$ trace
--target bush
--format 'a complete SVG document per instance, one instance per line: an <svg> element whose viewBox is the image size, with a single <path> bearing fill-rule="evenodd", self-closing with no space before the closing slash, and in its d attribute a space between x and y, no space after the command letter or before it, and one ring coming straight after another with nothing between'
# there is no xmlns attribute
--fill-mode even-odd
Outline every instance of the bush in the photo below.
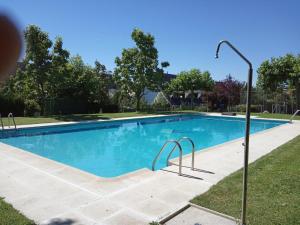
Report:
<svg viewBox="0 0 300 225"><path fill-rule="evenodd" d="M76 114L97 113L101 112L106 113L112 113L119 112L119 106L116 104L108 104L102 105L98 103L94 102L88 102L83 100L79 100L75 98L64 97L66 98L48 99L46 100L44 106L44 115L57 115Z"/></svg>
<svg viewBox="0 0 300 225"><path fill-rule="evenodd" d="M189 105L180 105L180 110L194 110L195 106Z"/></svg>
<svg viewBox="0 0 300 225"><path fill-rule="evenodd" d="M238 112L246 112L246 105L243 104L235 106L235 111Z"/></svg>
<svg viewBox="0 0 300 225"><path fill-rule="evenodd" d="M242 105L238 105L234 107L231 108L235 109L236 112L246 112L246 105L244 104L240 104ZM251 112L261 112L261 106L259 105L251 105Z"/></svg>
<svg viewBox="0 0 300 225"><path fill-rule="evenodd" d="M40 114L41 110L41 108L39 104L34 100L26 100L25 103L25 108L24 112L25 116L35 116L36 114Z"/></svg>
<svg viewBox="0 0 300 225"><path fill-rule="evenodd" d="M4 118L6 116L11 112L12 112L14 116L23 116L24 114L24 109L25 105L24 104L24 100L20 98L14 97L8 97L0 96L0 112Z"/></svg>
<svg viewBox="0 0 300 225"><path fill-rule="evenodd" d="M196 111L203 112L207 112L208 111L208 107L204 105L202 106L196 106L195 109Z"/></svg>
<svg viewBox="0 0 300 225"><path fill-rule="evenodd" d="M110 105L105 105L102 107L100 108L102 108L102 112L105 113L115 113L119 112L119 106L116 104L108 104Z"/></svg>

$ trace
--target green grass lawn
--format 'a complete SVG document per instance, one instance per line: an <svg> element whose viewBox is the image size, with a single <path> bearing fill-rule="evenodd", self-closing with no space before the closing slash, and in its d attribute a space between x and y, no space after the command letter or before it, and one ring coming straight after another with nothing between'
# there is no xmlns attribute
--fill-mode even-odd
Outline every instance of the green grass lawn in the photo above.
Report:
<svg viewBox="0 0 300 225"><path fill-rule="evenodd" d="M152 115L159 114L182 113L193 113L198 111L186 110L182 110L184 111L161 112L156 113L138 112L111 113L93 114L82 114L60 115L47 116L33 117L15 117L16 124L19 125L33 124L48 123L60 122L69 121L76 121L93 120L102 119L107 120L115 118L132 117L137 116ZM266 113L268 114L260 113L252 113L251 115L260 117L261 118L269 118L284 119L288 119L292 116L288 114L276 114ZM8 125L8 120L4 116L3 121L4 125ZM300 116L296 116L294 120L300 120Z"/></svg>
<svg viewBox="0 0 300 225"><path fill-rule="evenodd" d="M0 198L0 224L3 225L32 225L36 224L32 221L28 219L16 210L9 204L8 204L5 202Z"/></svg>
<svg viewBox="0 0 300 225"><path fill-rule="evenodd" d="M114 118L130 117L147 115L151 115L151 114L144 112L127 112L123 113L112 113L92 114L81 114L61 115L46 116L34 117L15 117L15 121L17 125L35 124L44 123L50 123L68 121L75 121L94 120L101 119L108 120ZM3 118L3 121L4 125L8 125L8 121L7 118Z"/></svg>
<svg viewBox="0 0 300 225"><path fill-rule="evenodd" d="M163 114L167 114L188 113L194 113L197 111L189 110L180 110L178 111L153 112L149 113L150 112L130 112L112 113L90 114L81 114L59 115L44 116L34 117L15 117L15 121L17 125L37 124L44 123L66 122L75 121L100 120L98 119L107 120L115 118L131 117L140 116L145 116ZM8 124L8 119L5 117L3 117L3 122L6 127Z"/></svg>
<svg viewBox="0 0 300 225"><path fill-rule="evenodd" d="M300 135L298 137L286 144L278 148L269 154L261 158L249 166L248 206L247 219L249 225L300 225L300 159L299 155L300 145ZM192 202L200 205L235 217L240 219L240 214L242 190L242 169L227 177L214 186L207 192L193 199Z"/></svg>

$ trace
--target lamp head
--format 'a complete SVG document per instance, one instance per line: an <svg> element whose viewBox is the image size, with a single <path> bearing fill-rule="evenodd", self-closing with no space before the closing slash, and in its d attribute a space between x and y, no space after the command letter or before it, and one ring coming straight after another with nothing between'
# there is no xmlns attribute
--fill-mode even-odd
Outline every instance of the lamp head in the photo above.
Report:
<svg viewBox="0 0 300 225"><path fill-rule="evenodd" d="M217 60L219 57L219 52L221 44L225 41L220 41L217 47L215 57Z"/></svg>

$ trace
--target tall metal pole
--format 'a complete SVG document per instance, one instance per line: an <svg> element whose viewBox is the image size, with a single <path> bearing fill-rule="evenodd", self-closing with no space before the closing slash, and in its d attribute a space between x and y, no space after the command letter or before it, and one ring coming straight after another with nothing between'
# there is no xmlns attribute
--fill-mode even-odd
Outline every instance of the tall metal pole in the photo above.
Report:
<svg viewBox="0 0 300 225"><path fill-rule="evenodd" d="M248 64L249 68L248 72L247 91L246 113L246 125L244 143L244 158L243 179L243 187L242 202L242 206L241 221L242 225L246 225L246 221L247 199L247 194L248 172L248 166L249 150L249 146L250 124L251 102L251 97L252 81L253 71L251 62L234 47L230 42L226 40L221 40L223 41L220 41L217 47L216 54L216 58L218 58L218 55L221 44L225 43L226 44L232 49Z"/></svg>

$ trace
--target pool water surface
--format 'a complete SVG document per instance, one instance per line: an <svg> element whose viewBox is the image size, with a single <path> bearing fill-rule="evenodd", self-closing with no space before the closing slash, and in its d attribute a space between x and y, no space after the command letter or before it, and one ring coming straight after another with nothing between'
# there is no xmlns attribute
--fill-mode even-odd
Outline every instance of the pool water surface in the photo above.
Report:
<svg viewBox="0 0 300 225"><path fill-rule="evenodd" d="M166 140L188 137L194 141L196 149L200 151L205 148L239 138L244 136L245 126L245 119L237 118L215 116L193 115L179 115L177 116L171 116L137 119L133 119L99 122L86 122L70 125L59 125L35 128L26 128L9 132L5 131L0 134L0 141L5 143L44 157L69 165L102 177L113 177L121 175L143 168L147 168L151 169L152 161ZM251 134L277 126L287 122L281 121L251 119ZM166 166L166 158L169 151L173 146L170 145L162 155L156 166L156 170ZM182 142L183 154L187 154L191 152L191 147L189 143ZM175 150L173 158L179 156Z"/></svg>

